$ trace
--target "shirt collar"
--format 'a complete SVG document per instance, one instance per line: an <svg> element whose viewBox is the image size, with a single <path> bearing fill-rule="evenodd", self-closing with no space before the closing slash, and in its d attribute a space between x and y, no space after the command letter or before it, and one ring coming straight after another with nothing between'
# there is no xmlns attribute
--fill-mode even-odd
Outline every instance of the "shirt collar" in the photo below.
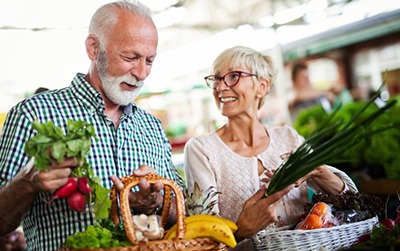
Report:
<svg viewBox="0 0 400 251"><path fill-rule="evenodd" d="M85 75L81 73L77 73L72 82L71 87L73 92L83 103L87 108L92 111L94 109L99 109L103 111L105 110L104 101L100 93L94 88L90 84L90 83L85 80ZM127 105L123 107L123 113L127 116L131 115L137 110L137 106L133 101Z"/></svg>

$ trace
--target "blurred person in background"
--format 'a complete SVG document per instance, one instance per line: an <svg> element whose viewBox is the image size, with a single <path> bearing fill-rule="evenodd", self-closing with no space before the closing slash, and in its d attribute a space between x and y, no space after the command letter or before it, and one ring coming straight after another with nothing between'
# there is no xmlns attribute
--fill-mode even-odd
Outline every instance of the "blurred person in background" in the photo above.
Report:
<svg viewBox="0 0 400 251"><path fill-rule="evenodd" d="M46 166L47 171L40 171L34 167L34 159L29 157L24 150L25 143L36 134L31 123L36 120L41 123L51 121L66 133L68 119L85 121L93 125L98 141L92 141L87 159L96 177L105 188L110 189L113 184L120 190L123 185L117 177L132 176L141 177L138 188L130 194L130 206L136 213L149 215L158 212L163 203L162 182L151 184L143 177L150 173L157 173L161 176L173 180L184 188L184 184L171 159L171 146L159 119L137 106L134 100L151 70L153 62L157 54L158 32L148 8L137 0L111 2L103 5L94 13L89 26L89 33L85 41L87 55L91 62L87 74L77 73L69 86L61 89L46 91L23 100L9 111L0 138L0 236L8 234L22 224L29 251L52 251L60 248L68 236L84 230L95 223L94 214L75 212L69 209L66 199L57 200L54 207L48 204L55 190L65 185L73 169L81 164L74 158L66 158L60 163L53 161L53 165ZM176 214L173 207L169 215L173 218Z"/></svg>
<svg viewBox="0 0 400 251"><path fill-rule="evenodd" d="M195 182L199 184L200 190L205 191L211 187L219 193L216 198L217 202L213 209L214 213L236 222L238 229L235 234L238 245L234 250L251 250L251 237L261 230L269 226L293 225L299 217L305 213L304 204L308 202L308 191L309 187L316 191L333 194L339 194L348 190L357 191L356 187L347 174L333 167L324 165L320 166L296 182L296 187L290 186L269 196L265 197L266 187L273 173L290 153L302 144L305 140L293 128L286 126L267 126L260 123L257 112L263 104L274 83L276 72L273 61L270 57L248 47L236 46L222 52L215 60L211 68L211 75L205 77L207 86L211 88L217 106L223 116L227 118L227 122L215 131L209 134L191 138L184 147L184 163L188 192L193 192Z"/></svg>
<svg viewBox="0 0 400 251"><path fill-rule="evenodd" d="M44 87L40 87L36 89L34 93L35 94L37 94L43 92L50 90L49 89Z"/></svg>
<svg viewBox="0 0 400 251"><path fill-rule="evenodd" d="M314 88L310 80L308 69L307 65L303 62L296 62L293 67L291 74L291 78L293 85L293 91L291 96L289 99L289 110L292 116L292 121L294 121L297 117L298 112L303 109L317 104L321 104L326 112L330 112L335 99L336 94L340 92L339 88L335 88L331 90L322 90Z"/></svg>
<svg viewBox="0 0 400 251"><path fill-rule="evenodd" d="M344 105L353 102L353 98L350 92L342 82L333 83L331 87L327 90L319 89L314 88L311 83L309 74L308 67L305 62L296 62L293 67L291 75L293 86L293 90L292 94L289 99L289 110L291 114L293 123L297 118L298 113L303 109L315 105L321 105L326 112L329 113L334 109L338 108L340 105Z"/></svg>

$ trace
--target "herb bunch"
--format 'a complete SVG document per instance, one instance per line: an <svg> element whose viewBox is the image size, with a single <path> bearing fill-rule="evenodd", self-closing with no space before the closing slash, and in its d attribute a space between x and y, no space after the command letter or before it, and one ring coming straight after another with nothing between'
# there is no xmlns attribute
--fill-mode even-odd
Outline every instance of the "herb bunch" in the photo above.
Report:
<svg viewBox="0 0 400 251"><path fill-rule="evenodd" d="M387 103L371 114L363 118L360 117L369 106L373 104L376 99L380 96L384 85L381 86L376 93L343 127L340 121L332 122L332 119L340 108L337 108L319 128L298 148L292 152L290 156L283 161L271 178L267 191L267 195L272 194L292 184L305 175L317 167L324 164L340 155L367 135L377 133L394 127L399 125L386 125L373 131L368 129L369 125L386 111L396 104L396 100L392 100Z"/></svg>
<svg viewBox="0 0 400 251"><path fill-rule="evenodd" d="M131 244L127 239L122 225L117 227L111 223L106 223L106 225L99 223L101 224L89 225L85 231L78 232L73 235L68 236L65 243L66 247L73 249L100 248L125 247L131 245Z"/></svg>
<svg viewBox="0 0 400 251"><path fill-rule="evenodd" d="M24 150L30 157L34 157L34 164L37 169L41 171L48 171L47 167L52 165L52 160L60 163L66 158L75 157L80 164L79 167L72 169L71 177L65 186L56 191L52 199L56 198L67 199L71 209L77 211L82 212L85 205L94 203L93 209L96 219L103 219L108 218L111 202L108 196L109 190L105 188L101 185L99 177L96 177L86 158L90 151L91 142L91 138L97 139L93 125L83 121L67 120L67 132L64 134L63 130L51 121L41 123L37 121L33 121L32 126L38 133L26 142ZM79 180L84 180L83 185L78 185Z"/></svg>

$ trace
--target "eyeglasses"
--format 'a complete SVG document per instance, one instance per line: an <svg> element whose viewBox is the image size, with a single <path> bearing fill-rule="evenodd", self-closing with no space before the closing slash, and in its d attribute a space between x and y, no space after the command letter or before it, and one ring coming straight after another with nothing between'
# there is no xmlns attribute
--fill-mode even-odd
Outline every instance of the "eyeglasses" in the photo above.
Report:
<svg viewBox="0 0 400 251"><path fill-rule="evenodd" d="M210 75L205 77L204 78L208 87L214 89L216 89L217 85L222 79L226 86L231 87L232 87L237 84L242 76L244 77L253 76L257 77L257 75L256 74L240 71L232 71L227 73L223 76L214 75Z"/></svg>

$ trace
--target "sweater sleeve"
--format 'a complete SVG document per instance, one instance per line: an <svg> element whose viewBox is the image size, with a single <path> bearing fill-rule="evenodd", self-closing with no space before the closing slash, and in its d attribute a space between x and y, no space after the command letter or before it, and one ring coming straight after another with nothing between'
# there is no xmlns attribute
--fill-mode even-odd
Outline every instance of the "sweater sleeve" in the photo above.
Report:
<svg viewBox="0 0 400 251"><path fill-rule="evenodd" d="M355 184L349 176L344 172L334 167L327 165L326 165L328 169L336 175L343 181L345 185L344 188L341 193L343 193L349 191L353 192L357 192L358 190ZM318 186L313 182L310 180L311 181L307 181L308 186L314 190L318 190Z"/></svg>
<svg viewBox="0 0 400 251"><path fill-rule="evenodd" d="M205 196L204 192L211 187L213 191L217 192L217 186L216 177L210 165L205 146L198 136L189 140L186 144L184 150L184 161L185 175L188 192L192 193L194 188L194 184L196 181L200 188L203 192L203 196ZM218 214L219 212L218 203L215 203L212 212ZM218 195L214 197L218 201Z"/></svg>

